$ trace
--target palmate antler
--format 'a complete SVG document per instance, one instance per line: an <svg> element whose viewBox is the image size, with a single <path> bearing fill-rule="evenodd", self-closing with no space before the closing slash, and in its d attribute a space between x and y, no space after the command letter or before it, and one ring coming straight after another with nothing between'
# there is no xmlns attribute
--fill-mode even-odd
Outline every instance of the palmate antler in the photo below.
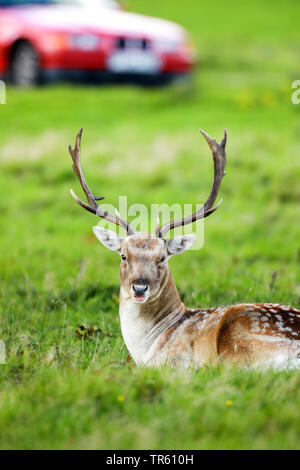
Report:
<svg viewBox="0 0 300 470"><path fill-rule="evenodd" d="M208 143L212 152L214 163L214 178L212 188L209 197L198 211L184 218L171 221L162 226L158 225L155 231L155 235L159 238L163 238L167 232L175 228L189 224L206 217L212 214L221 204L222 200L214 206L220 187L222 179L225 174L226 156L225 149L227 138L226 128L224 131L224 137L220 144L210 137L207 133L200 129L200 131ZM81 128L77 135L74 149L69 145L69 149L73 162L73 167L74 171L77 176L85 194L89 205L79 199L71 189L71 193L76 202L85 209L115 224L123 227L126 231L128 235L133 235L135 231L128 221L122 219L116 209L116 216L110 214L102 209L96 202L105 198L93 195L88 187L83 174L80 163L80 149L82 130Z"/></svg>
<svg viewBox="0 0 300 470"><path fill-rule="evenodd" d="M212 152L214 163L214 178L212 188L209 197L200 209L196 212L184 218L171 221L163 225L162 227L158 225L155 232L156 236L160 238L164 238L165 234L169 231L175 228L189 224L210 215L219 207L222 202L222 200L213 207L214 204L218 195L222 179L225 174L226 156L225 149L227 138L227 133L225 128L224 131L224 137L220 144L216 143L216 139L212 139L207 133L200 129L200 131L206 140Z"/></svg>
<svg viewBox="0 0 300 470"><path fill-rule="evenodd" d="M119 214L116 209L116 216L110 214L102 209L96 202L105 198L93 195L88 187L83 174L80 163L80 158L81 138L83 129L81 128L77 135L74 150L69 144L69 151L73 161L73 169L78 178L86 197L89 204L87 204L79 199L71 189L71 194L77 203L85 209L95 214L100 217L105 219L119 226L122 226L126 231L128 235L133 235L135 232L131 225L125 220L121 218Z"/></svg>

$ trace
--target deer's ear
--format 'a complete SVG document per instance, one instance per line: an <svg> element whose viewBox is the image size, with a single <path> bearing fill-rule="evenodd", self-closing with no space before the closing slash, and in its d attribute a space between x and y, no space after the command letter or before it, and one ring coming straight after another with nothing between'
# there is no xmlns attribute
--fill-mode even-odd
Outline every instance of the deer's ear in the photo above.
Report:
<svg viewBox="0 0 300 470"><path fill-rule="evenodd" d="M166 245L168 252L169 256L176 255L181 253L188 249L195 241L196 240L196 236L192 234L187 235L179 236L178 236L166 241Z"/></svg>
<svg viewBox="0 0 300 470"><path fill-rule="evenodd" d="M110 230L102 228L103 227L98 226L94 226L93 229L94 234L95 234L98 239L103 245L111 250L115 251L120 254L121 250L121 244L123 239L119 237L116 233Z"/></svg>

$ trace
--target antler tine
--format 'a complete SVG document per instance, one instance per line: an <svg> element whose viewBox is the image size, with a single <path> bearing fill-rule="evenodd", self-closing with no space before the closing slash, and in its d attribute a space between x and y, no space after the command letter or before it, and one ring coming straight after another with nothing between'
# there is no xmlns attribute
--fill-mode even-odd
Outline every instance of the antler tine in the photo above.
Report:
<svg viewBox="0 0 300 470"><path fill-rule="evenodd" d="M226 156L225 150L227 139L227 133L225 128L224 131L224 137L220 144L217 143L216 139L212 139L206 132L201 129L199 130L206 140L211 150L214 162L214 178L212 188L208 198L206 201L198 211L184 218L168 222L161 227L157 226L155 233L158 238L163 238L168 231L177 227L183 226L210 215L219 207L222 202L222 200L213 207L220 189L221 182L225 174Z"/></svg>
<svg viewBox="0 0 300 470"><path fill-rule="evenodd" d="M97 209L98 205L95 200L87 185L81 168L80 161L81 140L83 129L82 127L78 133L76 137L75 146L73 150L70 144L69 147L69 152L72 158L73 162L72 166L74 171L78 178L89 203L93 207L91 208ZM77 203L78 201L75 199Z"/></svg>
<svg viewBox="0 0 300 470"><path fill-rule="evenodd" d="M87 204L78 198L75 193L71 190L71 194L74 199L80 206L96 215L124 228L129 236L135 233L131 225L125 220L120 217L120 215L114 216L103 210L96 202L96 200L102 200L106 198L99 196L94 196L89 189L83 174L81 167L80 161L81 139L83 129L81 128L76 136L76 140L74 150L69 144L69 152L72 158L73 164L72 166L74 171L78 178L86 197L89 204Z"/></svg>

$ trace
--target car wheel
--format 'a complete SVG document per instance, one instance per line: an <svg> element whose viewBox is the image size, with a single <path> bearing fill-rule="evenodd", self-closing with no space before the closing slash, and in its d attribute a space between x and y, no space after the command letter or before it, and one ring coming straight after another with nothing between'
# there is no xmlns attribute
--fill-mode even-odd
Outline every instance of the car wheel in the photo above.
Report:
<svg viewBox="0 0 300 470"><path fill-rule="evenodd" d="M28 87L36 85L38 82L40 73L37 53L31 44L24 42L18 44L13 52L11 60L10 69L10 78L12 83L17 86L24 87Z"/></svg>

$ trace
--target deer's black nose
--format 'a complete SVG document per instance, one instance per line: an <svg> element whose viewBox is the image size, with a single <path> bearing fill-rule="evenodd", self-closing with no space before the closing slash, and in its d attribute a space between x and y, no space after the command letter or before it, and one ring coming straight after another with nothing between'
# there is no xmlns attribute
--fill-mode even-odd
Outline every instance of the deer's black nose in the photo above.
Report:
<svg viewBox="0 0 300 470"><path fill-rule="evenodd" d="M145 285L134 284L132 285L134 293L138 295L142 295L145 294L148 288L148 287L149 286Z"/></svg>

